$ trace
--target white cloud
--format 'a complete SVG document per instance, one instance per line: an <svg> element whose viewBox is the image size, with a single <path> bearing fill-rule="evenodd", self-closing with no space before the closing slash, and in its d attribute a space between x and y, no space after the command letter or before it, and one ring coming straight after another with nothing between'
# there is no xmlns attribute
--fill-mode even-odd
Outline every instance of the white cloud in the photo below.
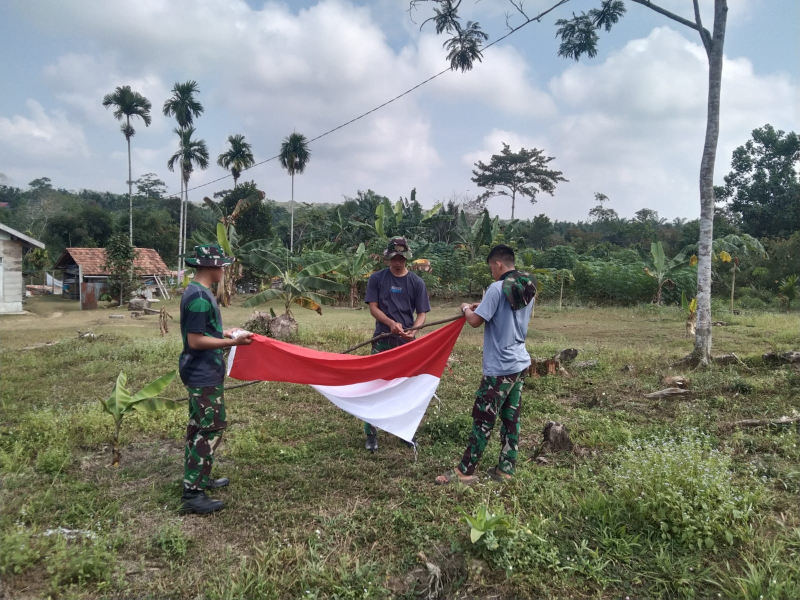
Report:
<svg viewBox="0 0 800 600"><path fill-rule="evenodd" d="M643 206L659 211L663 217L694 216L699 213L698 173L705 131L708 66L703 48L664 26L643 39L634 40L599 64L583 63L569 67L549 84L551 93L562 108L562 116L535 138L520 131L513 146L534 145L557 157L554 163L571 183L558 185L555 202L544 197L538 206L522 208L520 215L530 216L541 210L556 218L584 219L593 203L593 192L605 192L620 215L629 217ZM731 151L748 140L753 129L769 123L784 129L798 129L798 88L784 75L756 75L749 60L741 58L724 60L720 136L716 166L716 181L729 171ZM500 150L500 141L514 139L512 131L493 131L486 136L482 149L464 156L466 163Z"/></svg>
<svg viewBox="0 0 800 600"><path fill-rule="evenodd" d="M39 102L30 99L25 102L31 118L19 115L0 118L0 163L12 163L26 159L57 160L71 160L89 157L89 149L81 127L71 122L62 111L52 111L48 113Z"/></svg>
<svg viewBox="0 0 800 600"><path fill-rule="evenodd" d="M67 53L61 56L53 63L44 68L45 80L55 92L55 97L64 104L75 110L87 120L95 124L107 123L110 127L115 122L112 115L113 111L102 106L103 96L114 91L117 86L129 85L135 91L140 93L150 100L153 105L152 115L156 117L155 122L159 124L160 101L167 96L167 87L155 73L147 73L136 75L120 70L116 56L110 55L99 57L88 54ZM134 119L132 124L137 131L145 128L144 124L138 119Z"/></svg>

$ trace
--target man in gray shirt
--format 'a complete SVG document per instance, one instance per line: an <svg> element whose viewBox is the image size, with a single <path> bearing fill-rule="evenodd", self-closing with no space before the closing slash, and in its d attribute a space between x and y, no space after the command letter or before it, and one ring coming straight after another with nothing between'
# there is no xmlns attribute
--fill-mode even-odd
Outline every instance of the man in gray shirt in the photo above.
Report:
<svg viewBox="0 0 800 600"><path fill-rule="evenodd" d="M461 308L469 324L475 328L485 323L483 350L483 376L473 407L473 432L458 468L436 478L436 483L444 485L456 481L469 485L476 481L475 469L485 449L497 417L501 419L501 450L498 465L489 469L489 476L498 481L509 479L514 473L518 449L520 406L523 378L531 363L525 342L536 293L536 282L531 273L516 271L513 248L499 244L490 251L487 262L495 281L487 290L480 304L463 304Z"/></svg>

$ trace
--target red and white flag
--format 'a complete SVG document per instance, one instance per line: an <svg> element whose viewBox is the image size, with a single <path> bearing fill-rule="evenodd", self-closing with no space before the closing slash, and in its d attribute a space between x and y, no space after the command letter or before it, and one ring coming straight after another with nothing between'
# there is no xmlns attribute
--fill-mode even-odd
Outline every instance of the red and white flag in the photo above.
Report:
<svg viewBox="0 0 800 600"><path fill-rule="evenodd" d="M397 348L369 356L356 356L324 352L297 346L255 334L250 345L233 347L229 356L228 376L241 380L256 380L306 384L310 385L342 410L381 429L410 442L435 392L451 352L465 322L463 318Z"/></svg>

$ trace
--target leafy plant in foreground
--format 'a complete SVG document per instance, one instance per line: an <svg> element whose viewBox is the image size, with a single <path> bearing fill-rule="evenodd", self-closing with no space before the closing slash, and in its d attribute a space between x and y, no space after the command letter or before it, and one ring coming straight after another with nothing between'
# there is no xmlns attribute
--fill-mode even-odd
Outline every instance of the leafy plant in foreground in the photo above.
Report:
<svg viewBox="0 0 800 600"><path fill-rule="evenodd" d="M620 450L618 467L608 471L614 495L630 513L631 524L652 532L664 540L672 540L702 548L714 548L722 539L732 545L736 539L745 539L757 496L752 487L732 480L730 457L713 448L710 437L695 430L688 430L677 438L664 436L632 441Z"/></svg>
<svg viewBox="0 0 800 600"><path fill-rule="evenodd" d="M127 377L124 371L120 373L111 394L108 399L100 401L104 411L114 417L115 427L112 439L112 466L119 466L120 459L119 440L120 427L124 416L134 410L141 410L147 412L153 412L162 408L177 409L177 402L157 396L174 380L177 371L173 370L150 383L133 395L127 388Z"/></svg>
<svg viewBox="0 0 800 600"><path fill-rule="evenodd" d="M787 310L791 310L791 304L800 294L800 278L796 275L790 275L780 281L779 289L781 297L786 303Z"/></svg>

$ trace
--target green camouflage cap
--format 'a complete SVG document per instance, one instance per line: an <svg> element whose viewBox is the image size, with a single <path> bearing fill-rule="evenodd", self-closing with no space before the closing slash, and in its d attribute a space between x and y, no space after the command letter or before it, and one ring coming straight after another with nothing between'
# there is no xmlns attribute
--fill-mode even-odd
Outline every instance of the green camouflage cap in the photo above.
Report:
<svg viewBox="0 0 800 600"><path fill-rule="evenodd" d="M397 255L405 257L407 260L411 260L412 256L412 252L405 238L403 237L393 237L390 241L384 253L384 259L388 260Z"/></svg>
<svg viewBox="0 0 800 600"><path fill-rule="evenodd" d="M233 259L224 255L222 248L217 244L205 244L194 247L194 256L188 256L184 259L186 264L193 267L223 267L232 264Z"/></svg>
<svg viewBox="0 0 800 600"><path fill-rule="evenodd" d="M534 299L537 289L536 287L537 281L534 275L526 271L518 271L514 270L503 281L502 292L514 311L529 304Z"/></svg>

